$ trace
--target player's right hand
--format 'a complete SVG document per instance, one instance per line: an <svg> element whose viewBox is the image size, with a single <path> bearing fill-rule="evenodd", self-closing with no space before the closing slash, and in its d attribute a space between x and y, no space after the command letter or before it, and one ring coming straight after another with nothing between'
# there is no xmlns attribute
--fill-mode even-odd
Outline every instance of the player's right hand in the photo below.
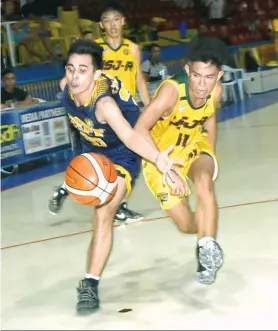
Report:
<svg viewBox="0 0 278 331"><path fill-rule="evenodd" d="M186 196L190 193L190 188L188 183L187 182L187 181L181 174L177 168L173 168L175 169L171 170L166 174L165 179L166 182L169 186L173 195L177 195L181 197Z"/></svg>
<svg viewBox="0 0 278 331"><path fill-rule="evenodd" d="M175 165L178 166L182 166L184 165L184 161L170 159L169 154L171 153L175 146L173 145L172 145L165 150L166 151L160 152L159 151L156 161L156 165L158 169L162 172L164 176L164 181L166 175Z"/></svg>

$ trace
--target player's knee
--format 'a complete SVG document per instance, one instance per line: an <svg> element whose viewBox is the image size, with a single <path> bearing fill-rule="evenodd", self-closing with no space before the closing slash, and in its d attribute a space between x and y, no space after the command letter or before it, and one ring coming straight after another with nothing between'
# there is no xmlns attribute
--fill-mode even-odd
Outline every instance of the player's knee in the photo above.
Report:
<svg viewBox="0 0 278 331"><path fill-rule="evenodd" d="M95 222L97 226L103 228L108 227L108 228L112 226L117 210L117 206L113 205L107 205L107 206L99 208L96 210L94 222Z"/></svg>
<svg viewBox="0 0 278 331"><path fill-rule="evenodd" d="M114 218L109 215L105 215L101 217L96 217L94 221L95 225L96 223L96 228L94 227L95 232L98 229L106 229L104 228L110 229L108 228L112 227L113 221Z"/></svg>
<svg viewBox="0 0 278 331"><path fill-rule="evenodd" d="M193 223L193 217L192 213L189 208L187 202L183 201L175 207L172 208L167 210L167 212L170 217L173 221L177 227L178 230L183 233L190 234L196 233L196 230Z"/></svg>
<svg viewBox="0 0 278 331"><path fill-rule="evenodd" d="M208 172L201 172L201 173L197 175L194 179L195 186L196 188L196 192L197 196L201 197L205 197L209 195L213 194L214 189L214 185L212 179L212 175Z"/></svg>
<svg viewBox="0 0 278 331"><path fill-rule="evenodd" d="M192 228L192 225L188 222L184 221L186 222L180 223L176 223L178 230L183 233L188 234L193 234L197 232Z"/></svg>

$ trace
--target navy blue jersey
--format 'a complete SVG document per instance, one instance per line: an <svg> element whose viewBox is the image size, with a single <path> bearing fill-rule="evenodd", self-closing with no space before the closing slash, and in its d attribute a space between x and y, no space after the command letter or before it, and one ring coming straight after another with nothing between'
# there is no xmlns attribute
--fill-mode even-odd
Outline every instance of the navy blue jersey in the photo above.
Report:
<svg viewBox="0 0 278 331"><path fill-rule="evenodd" d="M67 85L65 88L61 100L62 104L66 109L71 122L75 128L79 130L81 137L81 143L83 152L93 152L105 155L111 159L116 164L121 165L136 177L139 171L139 167L140 161L138 155L128 149L118 137L111 127L107 124L103 124L98 121L95 114L97 102L102 98L107 96L112 97L117 104L123 115L133 128L139 116L139 108L134 99L124 87L120 80L106 74L102 73L101 77L96 81L96 85L90 100L88 104L77 107Z"/></svg>
<svg viewBox="0 0 278 331"><path fill-rule="evenodd" d="M126 119L133 128L139 116L139 108L133 98L126 89L122 86L122 82L116 78L110 76L106 74L102 73L101 77L96 82L96 86L90 101L89 104L83 106L77 107L67 86L64 91L62 99L62 104L66 109L71 122L79 131L81 135L82 145L86 145L85 148L97 153L107 154L106 153L105 149L113 150L123 144L111 127L107 124L101 124L97 119L95 113L97 102L102 98L108 96L112 97L115 101Z"/></svg>

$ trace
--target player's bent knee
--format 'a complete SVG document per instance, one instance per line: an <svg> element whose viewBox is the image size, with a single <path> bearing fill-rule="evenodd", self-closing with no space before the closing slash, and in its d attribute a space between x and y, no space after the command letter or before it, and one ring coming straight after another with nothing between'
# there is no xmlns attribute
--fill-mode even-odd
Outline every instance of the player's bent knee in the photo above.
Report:
<svg viewBox="0 0 278 331"><path fill-rule="evenodd" d="M110 202L106 205L98 208L96 209L95 214L94 222L99 226L104 227L106 226L111 227L113 223L119 204L117 205Z"/></svg>
<svg viewBox="0 0 278 331"><path fill-rule="evenodd" d="M126 192L126 185L124 179L120 177L118 177L118 188L115 196L111 201L104 205L97 207L95 211L95 221L98 225L102 225L104 226L106 225L111 226L113 222L115 216L119 207L121 202L125 196Z"/></svg>
<svg viewBox="0 0 278 331"><path fill-rule="evenodd" d="M184 223L176 223L176 225L179 231L186 234L193 234L197 231L194 230L193 232L192 226L189 222L185 221Z"/></svg>
<svg viewBox="0 0 278 331"><path fill-rule="evenodd" d="M194 178L194 182L196 189L196 191L197 195L201 196L213 193L214 189L214 186L212 178L212 174L208 171L204 171L199 174Z"/></svg>
<svg viewBox="0 0 278 331"><path fill-rule="evenodd" d="M175 224L180 232L188 234L191 234L196 233L196 230L192 223L193 219L192 214L188 206L188 202L184 200L172 208L167 210L168 214Z"/></svg>

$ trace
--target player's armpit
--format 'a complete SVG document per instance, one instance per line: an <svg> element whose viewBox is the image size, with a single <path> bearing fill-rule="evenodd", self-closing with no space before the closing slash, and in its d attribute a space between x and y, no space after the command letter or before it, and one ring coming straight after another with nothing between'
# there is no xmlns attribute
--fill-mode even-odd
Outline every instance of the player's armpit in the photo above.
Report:
<svg viewBox="0 0 278 331"><path fill-rule="evenodd" d="M169 82L165 82L160 88L158 92L151 102L148 106L140 116L135 126L136 131L143 133L143 131L147 130L149 131L156 123L161 117L170 115L179 99L179 95L177 87L173 84Z"/></svg>
<svg viewBox="0 0 278 331"><path fill-rule="evenodd" d="M208 136L208 140L210 144L213 149L214 153L215 153L216 148L217 134L217 130L216 115L214 114L208 118L204 124L204 128L206 129Z"/></svg>

